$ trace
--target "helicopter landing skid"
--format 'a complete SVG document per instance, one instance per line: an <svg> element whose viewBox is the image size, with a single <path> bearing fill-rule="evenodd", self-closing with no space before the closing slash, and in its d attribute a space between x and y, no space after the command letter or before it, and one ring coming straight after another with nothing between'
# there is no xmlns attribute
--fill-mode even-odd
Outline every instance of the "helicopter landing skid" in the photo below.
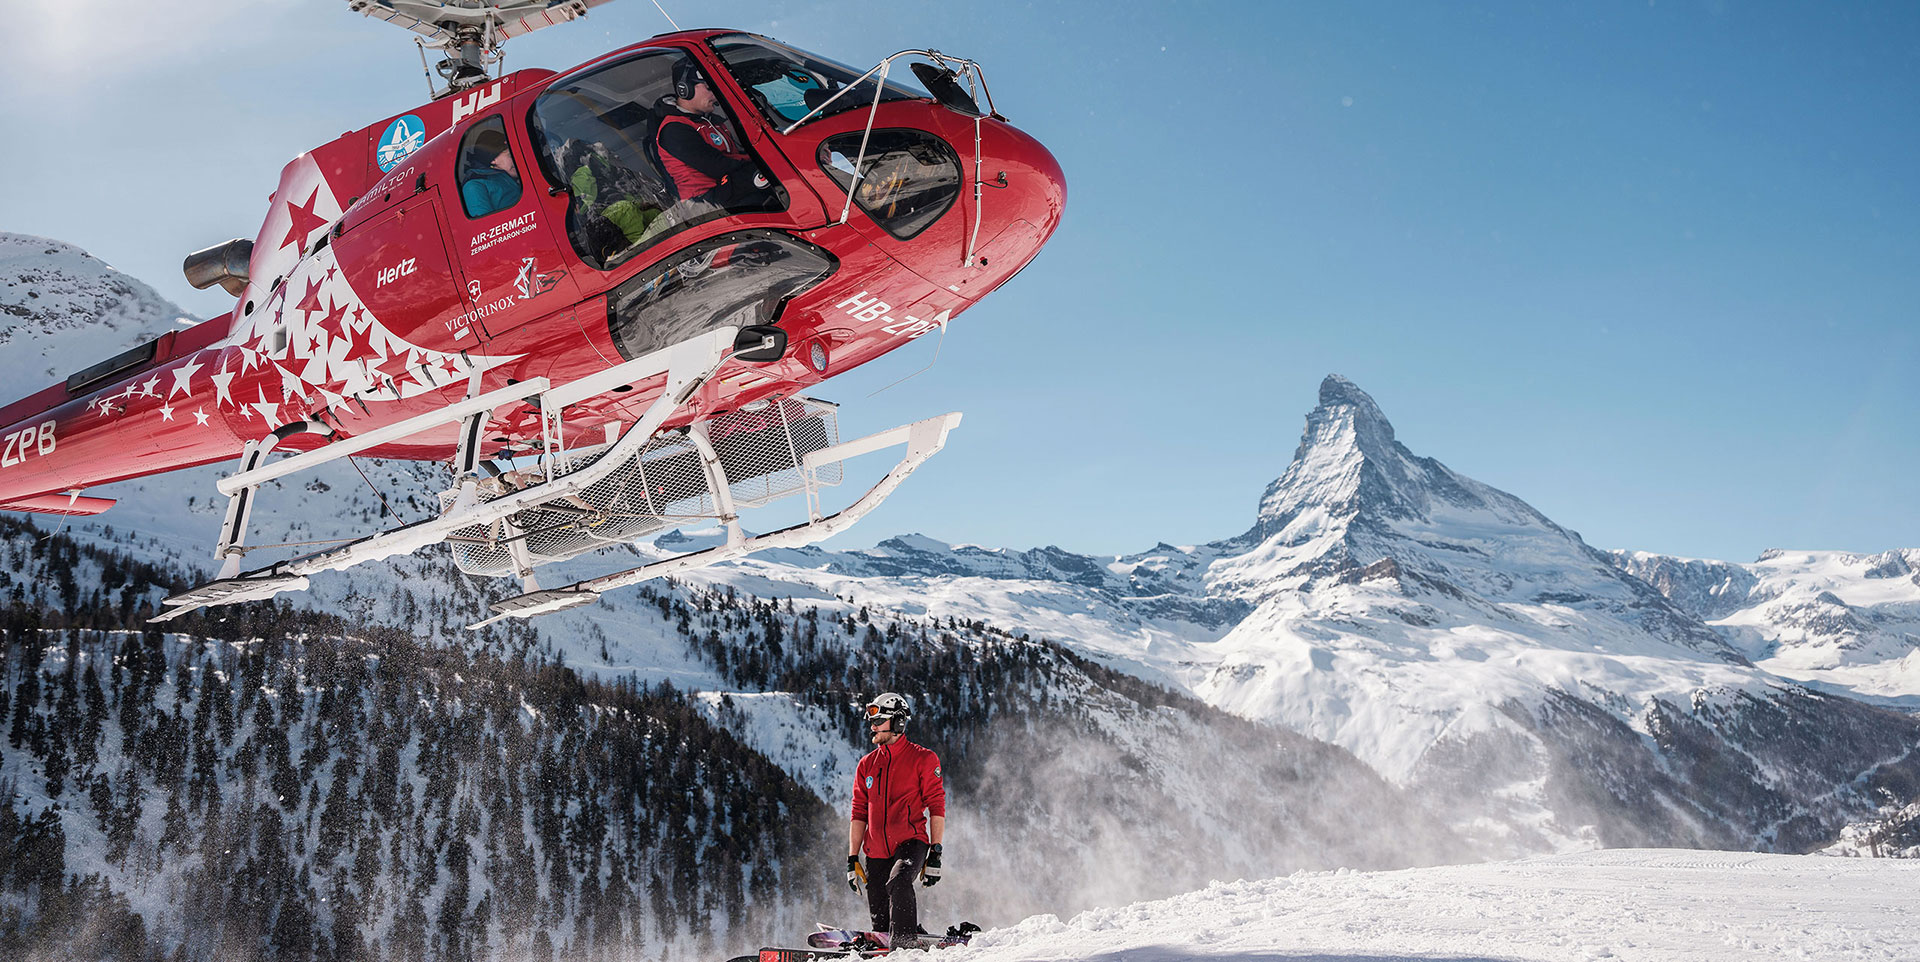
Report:
<svg viewBox="0 0 1920 962"><path fill-rule="evenodd" d="M247 445L237 472L217 484L230 501L214 556L224 561L218 580L163 600L169 609L149 620L162 622L205 606L257 600L306 587L305 576L409 553L445 541L461 528L490 523L549 501L563 501L579 493L643 449L668 418L735 352L738 329L725 326L556 388L540 377L451 404L444 408L266 465L265 457L281 437L299 433L294 425ZM455 422L461 424L454 503L439 516L243 573L239 569L250 515L260 484ZM477 495L480 460L477 440L495 408L524 401L539 403L547 452L554 452L564 409L569 405L663 374L667 377L662 392L599 460L565 475L546 469L547 480L484 503ZM533 589L531 564L519 571ZM747 350L762 346L750 340Z"/></svg>
<svg viewBox="0 0 1920 962"><path fill-rule="evenodd" d="M493 606L495 615L473 628L507 617L529 617L590 602L611 588L737 558L765 548L801 546L831 536L871 510L943 444L961 415L952 413L835 445L832 404L798 396L665 432L660 427L731 357L772 345L725 326L556 388L537 378L450 404L442 409L267 464L265 458L279 438L305 431L327 434L325 425L293 425L247 447L238 472L217 483L230 502L215 555L225 562L216 580L166 599L157 623L209 606L260 600L307 588L307 576L401 555L435 544L448 543L460 568L472 574L520 576L526 593ZM239 571L249 518L260 484L452 423L461 424L454 487L443 494L441 515L246 572ZM535 566L634 541L638 535L693 521L718 522L727 530L724 545L544 592L533 575ZM495 408L524 402L539 405L545 438L534 482L490 499L481 493L479 439ZM560 448L566 407L663 374L665 386L639 419L605 447L568 452ZM881 481L851 506L830 516L820 512L820 488L840 482L840 461L903 443L909 450ZM737 511L805 491L809 521L750 539L741 531Z"/></svg>

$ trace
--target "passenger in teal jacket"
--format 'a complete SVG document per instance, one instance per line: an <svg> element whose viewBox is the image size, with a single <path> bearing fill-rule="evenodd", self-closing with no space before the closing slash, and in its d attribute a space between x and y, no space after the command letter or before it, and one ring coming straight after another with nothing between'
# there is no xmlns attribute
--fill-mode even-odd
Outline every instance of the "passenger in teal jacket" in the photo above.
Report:
<svg viewBox="0 0 1920 962"><path fill-rule="evenodd" d="M498 144L497 154L492 146L483 141L473 152L461 190L464 205L470 217L482 217L513 206L520 198L521 186L511 153L503 142Z"/></svg>

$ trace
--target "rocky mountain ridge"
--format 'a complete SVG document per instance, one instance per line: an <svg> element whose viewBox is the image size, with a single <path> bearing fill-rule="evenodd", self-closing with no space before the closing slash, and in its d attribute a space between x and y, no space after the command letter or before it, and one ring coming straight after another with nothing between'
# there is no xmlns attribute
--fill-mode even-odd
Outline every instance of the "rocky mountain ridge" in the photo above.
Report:
<svg viewBox="0 0 1920 962"><path fill-rule="evenodd" d="M1641 552L1612 552L1618 567L1644 580L1719 633L1759 667L1796 681L1910 710L1920 710L1920 549L1899 549L1870 554L1770 549L1750 564L1684 559Z"/></svg>

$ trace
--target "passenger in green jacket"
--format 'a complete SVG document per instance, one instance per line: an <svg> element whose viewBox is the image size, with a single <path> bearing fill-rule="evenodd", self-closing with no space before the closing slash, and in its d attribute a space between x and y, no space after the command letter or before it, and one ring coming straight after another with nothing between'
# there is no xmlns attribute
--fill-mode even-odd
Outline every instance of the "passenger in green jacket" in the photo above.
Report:
<svg viewBox="0 0 1920 962"><path fill-rule="evenodd" d="M663 212L659 206L641 203L621 189L633 175L623 176L617 165L600 150L588 148L575 142L569 145L567 160L573 168L570 178L570 186L575 197L586 211L603 217L619 228L628 245L638 244Z"/></svg>

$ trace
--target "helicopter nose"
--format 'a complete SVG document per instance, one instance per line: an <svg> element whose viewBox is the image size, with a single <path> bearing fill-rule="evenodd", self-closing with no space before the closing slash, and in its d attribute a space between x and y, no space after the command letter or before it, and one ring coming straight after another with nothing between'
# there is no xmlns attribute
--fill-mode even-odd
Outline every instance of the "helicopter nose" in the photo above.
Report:
<svg viewBox="0 0 1920 962"><path fill-rule="evenodd" d="M983 219L970 263L971 283L965 284L968 296L977 297L1011 278L1036 256L1060 224L1066 199L1066 180L1057 158L1034 138L1010 125L1000 124L991 140L995 148L983 156L980 210Z"/></svg>

